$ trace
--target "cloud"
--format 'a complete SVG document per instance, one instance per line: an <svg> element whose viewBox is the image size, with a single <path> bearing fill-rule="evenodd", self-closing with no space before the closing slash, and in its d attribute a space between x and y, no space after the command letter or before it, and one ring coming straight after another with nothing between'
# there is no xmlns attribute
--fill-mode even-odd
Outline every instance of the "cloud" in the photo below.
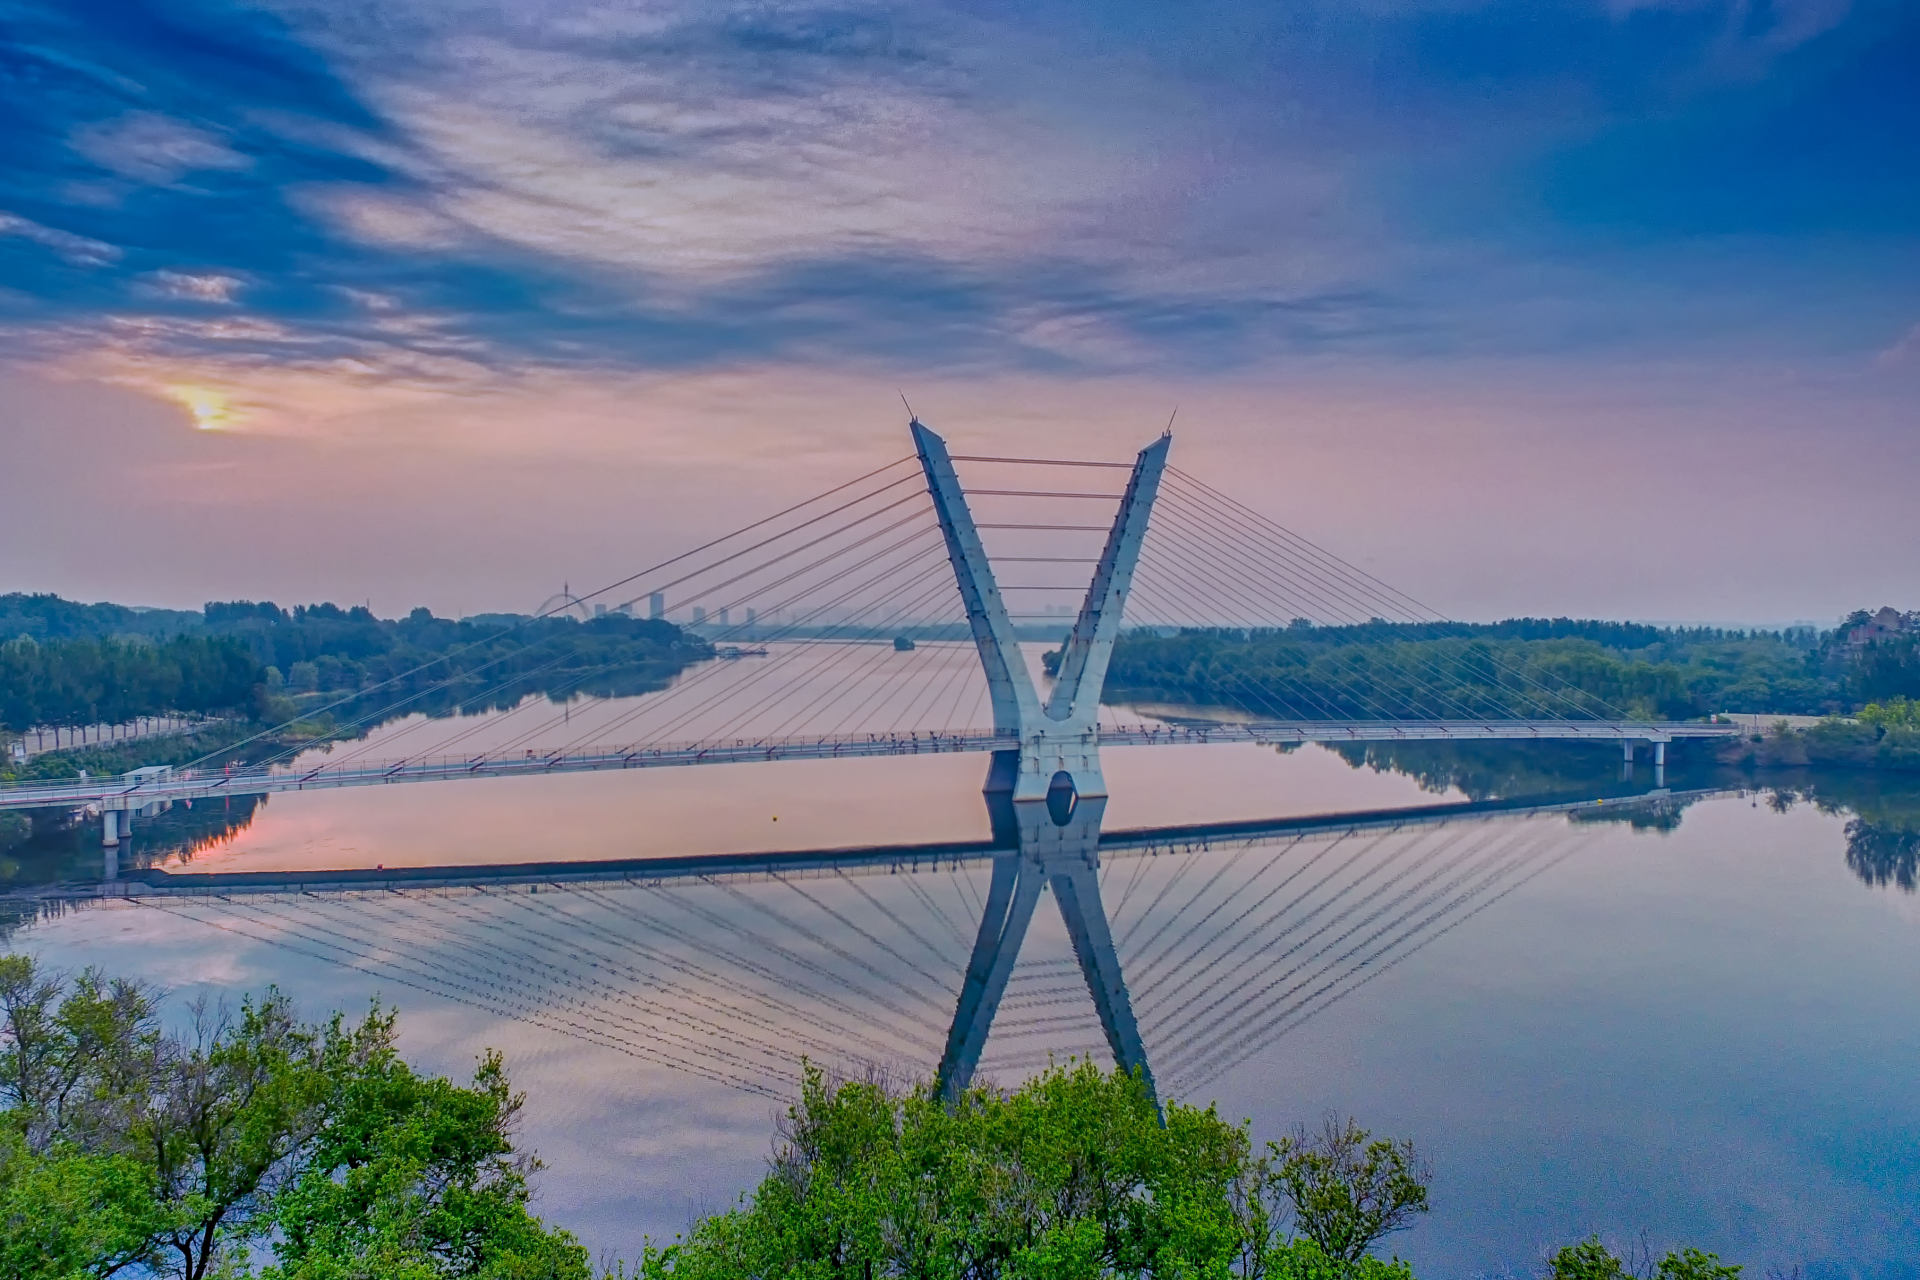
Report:
<svg viewBox="0 0 1920 1280"><path fill-rule="evenodd" d="M74 151L120 177L155 185L169 185L192 173L212 169L228 170L246 168L249 159L202 128L152 112L134 112L113 119L86 124L74 130L69 142Z"/></svg>
<svg viewBox="0 0 1920 1280"><path fill-rule="evenodd" d="M121 250L115 246L95 239L41 224L20 216L0 211L0 236L17 236L53 250L70 262L80 266L95 267L107 265L121 257Z"/></svg>
<svg viewBox="0 0 1920 1280"><path fill-rule="evenodd" d="M1920 323L1916 323L1892 344L1879 351L1874 359L1880 367L1890 369L1920 366Z"/></svg>
<svg viewBox="0 0 1920 1280"><path fill-rule="evenodd" d="M200 274L163 269L153 273L150 278L154 287L165 296L186 301L214 303L232 303L243 281L234 276L214 273Z"/></svg>

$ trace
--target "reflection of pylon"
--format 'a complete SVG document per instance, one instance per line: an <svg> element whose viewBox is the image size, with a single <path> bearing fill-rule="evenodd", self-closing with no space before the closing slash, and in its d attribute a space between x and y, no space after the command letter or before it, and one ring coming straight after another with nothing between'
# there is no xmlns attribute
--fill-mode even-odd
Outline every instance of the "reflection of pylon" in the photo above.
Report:
<svg viewBox="0 0 1920 1280"><path fill-rule="evenodd" d="M1105 796L1076 797L1065 785L1051 791L1044 803L1012 802L1004 793L988 795L997 838L1013 837L1015 844L994 858L991 883L947 1042L936 1076L943 1097L954 1100L971 1082L1043 887L1051 888L1115 1061L1127 1071L1137 1071L1151 1096L1155 1086L1110 931L1098 885L1098 846Z"/></svg>

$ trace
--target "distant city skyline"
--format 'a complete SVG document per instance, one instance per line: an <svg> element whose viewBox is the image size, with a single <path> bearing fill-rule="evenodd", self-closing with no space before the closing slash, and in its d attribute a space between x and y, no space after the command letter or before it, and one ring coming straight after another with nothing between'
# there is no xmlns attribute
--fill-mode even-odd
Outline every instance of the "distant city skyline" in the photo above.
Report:
<svg viewBox="0 0 1920 1280"><path fill-rule="evenodd" d="M1849 608L1920 604L1920 13L1896 0L1511 0L1072 5L419 3L367 7L349 0L27 0L8 9L0 111L0 588L177 608L231 598L374 603L380 613L525 611L562 580L595 585L907 452L900 395L951 440L979 450L1130 456L1177 411L1177 463L1451 616L1836 620Z"/></svg>

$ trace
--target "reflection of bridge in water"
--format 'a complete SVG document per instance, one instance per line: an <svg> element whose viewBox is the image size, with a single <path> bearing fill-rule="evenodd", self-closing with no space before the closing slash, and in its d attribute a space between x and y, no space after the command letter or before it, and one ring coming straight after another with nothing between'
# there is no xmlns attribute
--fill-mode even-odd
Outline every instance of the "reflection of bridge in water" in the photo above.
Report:
<svg viewBox="0 0 1920 1280"><path fill-rule="evenodd" d="M1574 852L1597 818L1639 818L1692 797L1667 795L1536 804L1457 804L1278 820L1101 832L1104 801L1059 789L1036 806L998 802L990 841L659 859L268 873L146 873L78 891L124 909L157 910L605 1048L758 1093L785 1094L801 1055L845 1068L871 1062L963 1086L977 1071L1022 1073L1059 1054L1108 1055L1187 1097ZM1036 908L1049 889L1058 907L1058 928Z"/></svg>

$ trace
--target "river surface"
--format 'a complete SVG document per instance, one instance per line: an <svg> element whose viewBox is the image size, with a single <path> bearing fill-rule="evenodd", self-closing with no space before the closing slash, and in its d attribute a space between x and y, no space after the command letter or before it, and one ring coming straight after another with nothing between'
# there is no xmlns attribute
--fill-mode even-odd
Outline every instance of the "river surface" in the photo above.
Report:
<svg viewBox="0 0 1920 1280"><path fill-rule="evenodd" d="M1391 1245L1425 1277L1536 1274L1545 1249L1596 1232L1615 1241L1690 1242L1748 1264L1826 1276L1920 1276L1920 901L1867 846L1851 813L1780 796L1719 791L1651 822L1512 816L1408 830L1262 840L1103 858L1101 891L1154 1073L1168 1096L1217 1104L1267 1137L1332 1110L1417 1144L1434 1166L1433 1213ZM16 930L11 943L58 965L140 974L186 1000L279 984L312 1016L381 999L401 1009L403 1049L417 1064L456 1074L497 1046L528 1097L522 1138L545 1159L538 1210L611 1257L674 1234L759 1180L781 1100L804 1053L831 1067L926 1076L941 1053L990 869L985 860L922 867L630 883L159 900L85 907ZM519 862L985 840L984 756L951 755L678 769L273 796L242 827L192 854L191 869L225 871ZM1457 801L1324 750L1223 746L1109 749L1107 830ZM1054 1057L1108 1053L1057 911L1043 899L988 1042L981 1075L1006 1084ZM606 699L448 721L398 721L334 752L389 756L472 731L459 750L621 739L645 699ZM926 648L892 658L850 648L845 662L928 663Z"/></svg>

